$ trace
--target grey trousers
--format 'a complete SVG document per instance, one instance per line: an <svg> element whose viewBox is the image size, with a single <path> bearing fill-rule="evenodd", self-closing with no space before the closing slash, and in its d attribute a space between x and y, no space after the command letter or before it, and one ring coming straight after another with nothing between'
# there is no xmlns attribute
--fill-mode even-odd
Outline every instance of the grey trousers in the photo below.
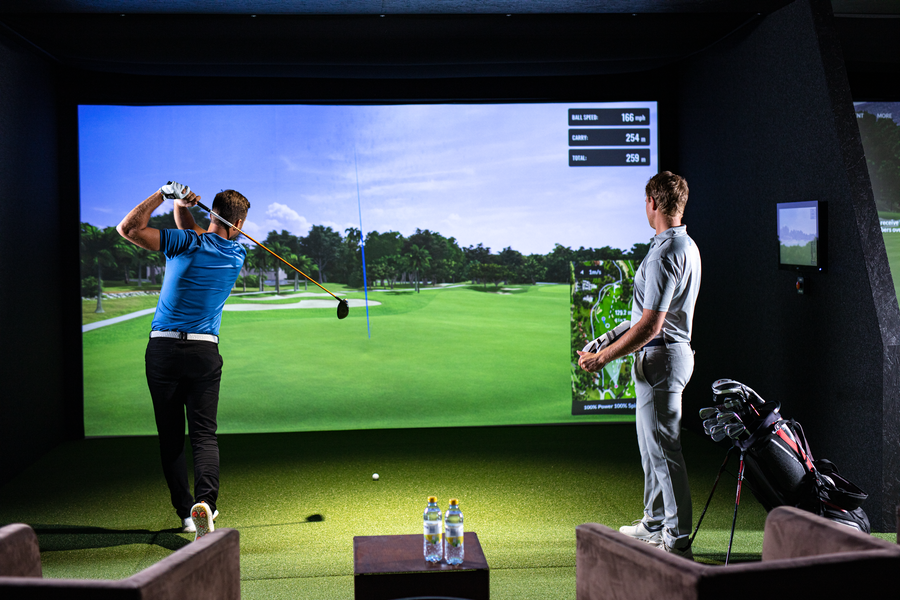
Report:
<svg viewBox="0 0 900 600"><path fill-rule="evenodd" d="M646 348L638 353L633 370L637 400L636 407L636 429L644 476L644 523L649 527L663 526L663 538L667 546L681 548L688 544L692 526L692 511L690 489L681 444L682 392L689 381L694 367L694 357L690 344L678 343Z"/></svg>

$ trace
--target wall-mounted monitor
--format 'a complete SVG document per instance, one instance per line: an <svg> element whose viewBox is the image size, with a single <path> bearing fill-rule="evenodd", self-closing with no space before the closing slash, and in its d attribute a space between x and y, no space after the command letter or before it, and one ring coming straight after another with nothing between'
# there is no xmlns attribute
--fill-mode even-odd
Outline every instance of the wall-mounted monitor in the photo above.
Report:
<svg viewBox="0 0 900 600"><path fill-rule="evenodd" d="M777 203L777 227L779 267L783 269L803 271L823 271L826 265L827 233L827 219L826 203L819 201Z"/></svg>

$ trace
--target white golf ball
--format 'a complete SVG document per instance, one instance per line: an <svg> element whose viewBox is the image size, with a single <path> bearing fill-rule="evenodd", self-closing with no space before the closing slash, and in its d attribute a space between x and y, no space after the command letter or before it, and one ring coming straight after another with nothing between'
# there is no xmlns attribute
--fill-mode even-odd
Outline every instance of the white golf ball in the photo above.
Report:
<svg viewBox="0 0 900 600"><path fill-rule="evenodd" d="M372 476L373 481L374 480L378 480L379 478L379 477L378 473L374 473Z"/></svg>

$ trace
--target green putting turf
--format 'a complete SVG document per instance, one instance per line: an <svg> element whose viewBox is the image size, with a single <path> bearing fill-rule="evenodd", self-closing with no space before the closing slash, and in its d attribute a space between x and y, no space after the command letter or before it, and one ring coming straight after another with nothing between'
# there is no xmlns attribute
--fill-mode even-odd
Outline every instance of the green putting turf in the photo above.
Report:
<svg viewBox="0 0 900 600"><path fill-rule="evenodd" d="M569 353L569 289L567 285L519 286L505 294L492 293L494 287L425 288L418 294L407 291L369 292L369 299L382 303L370 308L372 337L367 337L365 309L353 308L349 317L338 321L332 308L225 312L222 320L220 349L225 362L219 412L220 433L247 432L344 430L374 428L528 424L602 421L610 416L572 416ZM136 435L156 433L144 373L143 357L152 316L148 315L86 332L83 336L85 387L85 426L87 435ZM293 302L297 299L269 301L232 296L228 305ZM347 296L362 299L361 291Z"/></svg>
<svg viewBox="0 0 900 600"><path fill-rule="evenodd" d="M594 521L617 527L640 517L642 478L633 424L593 424L589 425L419 429L226 435L220 437L222 468L218 526L240 530L242 594L246 598L279 598L352 599L352 536L419 533L426 496L437 495L443 508L451 497L459 497L468 530L477 532L491 569L492 599L572 599L575 594L575 526ZM0 523L27 522L38 531L45 577L124 578L150 565L193 539L172 529L178 524L159 468L155 437L92 438L60 446L0 490ZM693 548L697 560L714 563L723 561L734 505L735 480L732 474L723 477ZM725 452L707 439L685 432L685 453L691 478L696 523ZM743 495L732 560L755 560L760 554L764 511L749 494ZM370 476L376 471L382 476L376 483Z"/></svg>

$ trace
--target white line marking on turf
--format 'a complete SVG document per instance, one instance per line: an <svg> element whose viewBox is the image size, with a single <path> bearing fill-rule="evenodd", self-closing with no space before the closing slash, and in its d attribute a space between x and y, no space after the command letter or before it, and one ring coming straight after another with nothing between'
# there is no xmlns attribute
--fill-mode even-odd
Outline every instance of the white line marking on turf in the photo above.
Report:
<svg viewBox="0 0 900 600"><path fill-rule="evenodd" d="M244 304L226 304L222 310L229 311L253 311L287 309L309 309L336 308L335 301L326 294L317 294L327 296L329 300L319 299L308 299L292 304L268 305ZM83 325L82 329L83 333L96 329L146 315L152 314L156 311L155 307L150 309L145 309L117 317ZM347 299L348 307L365 307L365 299ZM369 306L381 305L381 302L369 300Z"/></svg>
<svg viewBox="0 0 900 600"><path fill-rule="evenodd" d="M83 325L82 329L83 333L102 327L125 321L131 319L142 316L155 313L156 308L145 309L117 317Z"/></svg>

